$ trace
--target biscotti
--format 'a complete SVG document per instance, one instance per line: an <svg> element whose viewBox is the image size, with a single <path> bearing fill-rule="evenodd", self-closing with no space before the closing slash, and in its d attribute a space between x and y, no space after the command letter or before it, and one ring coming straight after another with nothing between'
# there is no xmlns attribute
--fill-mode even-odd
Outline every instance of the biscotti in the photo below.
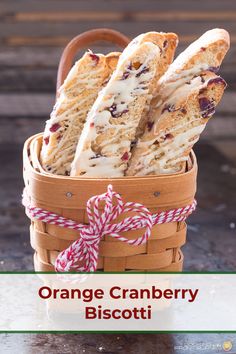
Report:
<svg viewBox="0 0 236 354"><path fill-rule="evenodd" d="M45 171L55 174L64 175L70 175L71 163L74 157L75 150L89 110L96 99L98 94L111 75L116 66L120 53L111 53L106 56L87 51L81 59L77 61L70 71L63 85L61 86L57 100L49 120L47 121L43 139L43 144L41 154L41 164Z"/></svg>
<svg viewBox="0 0 236 354"><path fill-rule="evenodd" d="M151 42L140 43L134 44L124 51L120 57L118 62L117 67L108 83L100 93L89 114L78 144L71 170L71 176L98 177L116 177L123 176L130 156L130 151L132 142L135 138L136 130L140 120L148 98L151 83L156 73L157 65L160 55L160 51L159 47Z"/></svg>
<svg viewBox="0 0 236 354"><path fill-rule="evenodd" d="M158 120L162 121L166 114L163 116L164 111L170 113L168 118L164 120L167 125L171 123L171 117L174 110L175 114L179 116L178 108L175 112L176 101L181 100L182 97L189 97L187 94L195 77L201 77L205 69L213 73L217 71L224 57L228 50L230 43L228 32L221 29L214 29L207 32L194 42L183 52L176 59L169 67L165 74L160 79L157 85L157 89L150 104L146 126L143 134L132 152L127 175L147 173L150 173L149 169L150 160L153 154L152 149L143 149L143 141L152 140L156 141L155 137L157 137L164 132L158 130L160 127ZM175 172L180 169L180 165L171 166L169 171L164 163L163 171L159 162L155 173L170 173ZM156 142L156 146L152 148L156 151L159 146ZM167 140L165 144L171 143L171 140ZM177 159L176 153L174 150L173 153ZM180 155L178 158L182 161ZM159 156L156 152L155 156ZM145 159L142 155L145 154Z"/></svg>
<svg viewBox="0 0 236 354"><path fill-rule="evenodd" d="M125 173L129 176L158 175L159 174L175 173L181 170L183 162L187 160L189 153L193 146L198 140L201 133L204 129L210 117L214 114L216 105L218 104L223 94L226 85L225 81L214 73L209 71L204 72L200 75L192 78L190 82L184 84L176 90L169 98L168 104L160 106L157 112L157 116L155 121L149 123L148 127L134 150L127 173Z"/></svg>

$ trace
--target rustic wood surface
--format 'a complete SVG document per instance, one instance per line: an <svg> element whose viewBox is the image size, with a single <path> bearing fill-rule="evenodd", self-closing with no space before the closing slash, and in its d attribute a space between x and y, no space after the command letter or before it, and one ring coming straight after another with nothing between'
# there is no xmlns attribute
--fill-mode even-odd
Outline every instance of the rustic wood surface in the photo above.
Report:
<svg viewBox="0 0 236 354"><path fill-rule="evenodd" d="M22 187L22 144L28 136L43 130L45 120L48 119L55 97L56 73L62 49L71 38L83 31L98 27L109 27L120 30L130 37L147 30L168 31L176 31L181 38L177 54L206 30L216 27L222 27L230 31L232 44L231 49L221 69L221 74L228 83L228 88L215 116L208 126L196 150L199 162L198 194L198 211L189 219L188 242L184 248L185 260L185 270L204 270L235 271L236 267L235 251L236 247L236 119L236 0L167 0L109 0L0 0L0 145L1 149L0 162L1 167L0 176L1 187L0 192L0 270L12 271L33 269L32 250L29 244L29 223L20 204ZM97 353L194 354L201 352L205 354L224 353L221 347L224 340L232 340L236 347L236 335L217 334L141 334L137 335L129 334L92 335L86 334L64 335L42 334L33 335L29 334L0 335L1 346L0 353L67 353ZM115 49L102 43L90 49L106 53Z"/></svg>

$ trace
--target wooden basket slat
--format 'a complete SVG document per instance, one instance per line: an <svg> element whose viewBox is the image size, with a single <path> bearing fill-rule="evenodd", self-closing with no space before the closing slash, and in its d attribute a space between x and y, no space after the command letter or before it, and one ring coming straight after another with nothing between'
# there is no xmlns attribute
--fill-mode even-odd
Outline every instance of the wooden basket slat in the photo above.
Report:
<svg viewBox="0 0 236 354"><path fill-rule="evenodd" d="M122 257L126 256L126 257L139 254L146 253L147 245L145 244L137 246L131 246L123 242L119 241L114 244L114 242L105 241L101 241L99 247L99 255L102 257Z"/></svg>
<svg viewBox="0 0 236 354"><path fill-rule="evenodd" d="M111 266L115 266L115 263L110 263L114 260L107 259L107 268L106 266L104 270L104 263L100 261L98 265L98 270L109 271L130 271L149 272L147 271L154 272L177 272L182 270L184 257L183 256L182 252L180 251L178 255L178 258L176 262L172 262L168 265L160 268L152 268L148 269L142 268L129 270L125 269L123 269L119 263L119 270ZM34 258L34 262L35 270L38 271L42 271L46 272L49 271L53 271L55 270L53 265L42 261L39 257L37 253L35 253Z"/></svg>
<svg viewBox="0 0 236 354"><path fill-rule="evenodd" d="M48 272L50 272L55 271L55 270L52 264L47 263L42 261L39 257L39 256L35 251L34 258L34 265L35 271Z"/></svg>
<svg viewBox="0 0 236 354"><path fill-rule="evenodd" d="M46 249L45 249L38 247L37 250L38 257L44 261L46 263L50 263L51 261L51 253Z"/></svg>
<svg viewBox="0 0 236 354"><path fill-rule="evenodd" d="M115 272L121 271L125 271L126 269L126 257L104 257L103 260L103 270L104 272L113 271L117 271Z"/></svg>
<svg viewBox="0 0 236 354"><path fill-rule="evenodd" d="M51 250L56 250L61 251L69 246L69 245L74 241L69 239L67 240L58 238L47 233L40 232L40 231L32 227L32 224L30 230L31 236L31 240L32 238L34 246L33 248L37 250L38 247L44 248L50 251ZM77 237L78 239L78 235L77 233Z"/></svg>
<svg viewBox="0 0 236 354"><path fill-rule="evenodd" d="M171 249L173 250L172 258L172 262L174 263L179 260L178 259L180 248L179 247L175 247Z"/></svg>
<svg viewBox="0 0 236 354"><path fill-rule="evenodd" d="M179 250L179 252L177 256L176 261L171 263L171 264L163 268L151 269L146 270L148 271L167 272L175 272L182 271L184 258L183 254L181 250Z"/></svg>
<svg viewBox="0 0 236 354"><path fill-rule="evenodd" d="M166 238L168 239L152 240L152 239L148 241L147 245L148 245L147 249L147 253L149 254L153 253L158 254L156 253L162 252L167 249L180 247L184 245L186 240L186 228L184 228L179 231L177 231L173 236Z"/></svg>
<svg viewBox="0 0 236 354"><path fill-rule="evenodd" d="M168 265L172 262L173 250L174 249L170 249L163 252L159 252L158 254L145 254L126 257L126 267L129 269L138 269L142 268L146 269L159 268L164 267Z"/></svg>
<svg viewBox="0 0 236 354"><path fill-rule="evenodd" d="M49 225L48 223L47 230L48 235L55 237L56 237L60 240L69 240L72 242L78 239L78 232L74 230L70 229L65 229L55 225Z"/></svg>
<svg viewBox="0 0 236 354"><path fill-rule="evenodd" d="M127 244L117 240L115 246L113 241L109 241L113 239L108 236L108 240L100 241L99 252L100 256L104 257L112 255L112 257L127 256L144 253L148 253L148 254L161 252L169 248L178 247L182 246L185 242L186 238L186 226L166 239L151 239L145 244L133 247ZM30 231L31 229L32 246L36 251L38 247L39 248L44 248L48 250L48 251L53 250L61 251L68 247L74 240L70 240L60 239L56 237L40 231L36 229L31 226Z"/></svg>

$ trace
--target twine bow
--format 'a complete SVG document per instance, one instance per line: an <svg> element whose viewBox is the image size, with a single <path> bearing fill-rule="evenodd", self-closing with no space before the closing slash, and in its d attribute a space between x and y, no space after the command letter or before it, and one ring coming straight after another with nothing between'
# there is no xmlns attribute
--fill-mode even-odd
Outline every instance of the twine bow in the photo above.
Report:
<svg viewBox="0 0 236 354"><path fill-rule="evenodd" d="M108 235L128 244L135 246L146 243L150 236L153 225L176 221L183 221L196 209L196 200L191 204L184 207L162 212L157 214L152 214L146 207L139 203L130 202L124 203L120 195L113 191L112 185L108 185L107 192L100 195L91 197L87 202L87 213L89 224L80 224L51 212L31 205L25 191L24 190L22 203L26 208L26 212L30 218L35 218L44 222L62 227L80 231L80 238L74 242L66 249L59 254L55 262L55 267L56 271L61 272L75 271L82 272L94 272L97 268L99 248L99 243L104 236ZM120 235L120 233L132 230L145 229L144 235L132 240ZM118 223L114 223L118 216L128 212L135 212L137 215L125 218ZM99 209L100 202L106 202L103 210Z"/></svg>

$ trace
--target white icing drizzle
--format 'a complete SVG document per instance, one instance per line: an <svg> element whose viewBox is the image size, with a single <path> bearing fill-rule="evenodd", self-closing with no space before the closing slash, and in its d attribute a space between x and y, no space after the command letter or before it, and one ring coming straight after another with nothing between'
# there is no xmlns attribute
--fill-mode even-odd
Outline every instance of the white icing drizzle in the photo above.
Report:
<svg viewBox="0 0 236 354"><path fill-rule="evenodd" d="M175 136L172 140L167 142L160 147L156 150L152 149L153 145L148 142L142 142L142 147L145 147L146 153L141 156L139 160L139 165L140 169L137 168L136 176L139 176L151 174L162 174L172 172L174 172L173 167L168 169L166 166L169 160L174 159L174 165L180 162L187 160L188 157L182 156L185 151L198 141L199 136L204 129L206 124L202 124L194 127L183 132ZM156 156L164 155L157 160L156 161ZM196 137L193 139L191 138Z"/></svg>
<svg viewBox="0 0 236 354"><path fill-rule="evenodd" d="M159 81L159 85L158 98L157 102L155 106L156 108L158 107L168 100L175 92L177 90L187 83L187 82L191 81L194 76L198 76L202 71L206 70L209 66L209 65L205 63L201 63L196 65L187 70L182 70L179 72L175 72L171 74L173 75L167 74L168 79L165 78L165 74ZM187 91L187 86L186 89Z"/></svg>
<svg viewBox="0 0 236 354"><path fill-rule="evenodd" d="M116 177L123 176L128 162L131 141L135 136L135 131L141 117L142 109L134 116L130 116L129 110L132 105L136 105L141 97L145 98L142 108L144 109L149 89L150 83L155 74L156 66L156 58L160 51L158 47L152 43L147 42L137 48L133 45L127 48L120 58L116 69L106 87L99 93L98 97L89 113L76 150L75 158L71 166L71 176L79 175L86 177ZM145 59L139 68L130 67L131 62L134 63L136 56L138 62L141 55ZM99 134L103 134L104 139L98 143ZM92 147L95 143L97 148ZM123 154L126 154L124 159Z"/></svg>

